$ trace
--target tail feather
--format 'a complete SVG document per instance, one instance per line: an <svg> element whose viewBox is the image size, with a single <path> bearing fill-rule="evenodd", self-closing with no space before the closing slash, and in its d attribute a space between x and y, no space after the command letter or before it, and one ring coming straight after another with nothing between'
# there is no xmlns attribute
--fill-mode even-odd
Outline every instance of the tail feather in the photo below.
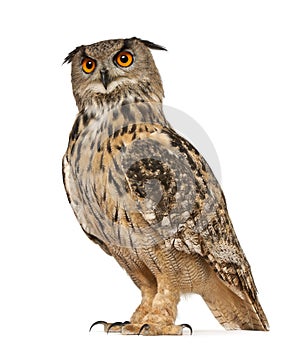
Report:
<svg viewBox="0 0 292 350"><path fill-rule="evenodd" d="M241 297L236 294L217 278L214 278L212 288L209 288L202 296L204 300L207 304L214 316L225 329L234 329L255 330L266 331L270 328L266 317L257 297L253 300L245 294L243 292Z"/></svg>

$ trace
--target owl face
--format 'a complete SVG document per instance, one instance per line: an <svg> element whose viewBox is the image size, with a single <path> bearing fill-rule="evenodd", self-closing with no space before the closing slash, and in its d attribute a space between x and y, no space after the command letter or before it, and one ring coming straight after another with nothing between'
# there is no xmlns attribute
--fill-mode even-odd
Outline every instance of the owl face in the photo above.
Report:
<svg viewBox="0 0 292 350"><path fill-rule="evenodd" d="M108 94L114 91L118 87L128 89L142 82L161 82L160 77L149 48L154 49L165 50L164 48L151 42L135 38L129 39L122 39L102 41L91 45L83 46L78 47L66 57L65 62L72 63L72 80L73 92L77 102L82 99L91 94Z"/></svg>

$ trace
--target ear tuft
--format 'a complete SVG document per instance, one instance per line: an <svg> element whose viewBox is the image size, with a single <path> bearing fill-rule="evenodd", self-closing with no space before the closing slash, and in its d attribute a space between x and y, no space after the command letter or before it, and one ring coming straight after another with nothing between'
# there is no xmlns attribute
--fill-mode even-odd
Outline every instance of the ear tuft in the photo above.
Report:
<svg viewBox="0 0 292 350"><path fill-rule="evenodd" d="M82 46L77 47L71 52L70 52L64 60L63 64L67 63L71 63L73 58L77 52L78 52L83 48L84 48L83 44Z"/></svg>
<svg viewBox="0 0 292 350"><path fill-rule="evenodd" d="M138 40L144 44L146 46L151 49L158 50L162 50L166 51L168 50L164 47L160 45L154 43L150 41L141 39L139 38L134 37L129 40L135 39Z"/></svg>
<svg viewBox="0 0 292 350"><path fill-rule="evenodd" d="M141 42L149 48L151 49L158 50L162 50L166 51L168 50L164 47L160 45L159 45L147 40L142 40L140 39Z"/></svg>

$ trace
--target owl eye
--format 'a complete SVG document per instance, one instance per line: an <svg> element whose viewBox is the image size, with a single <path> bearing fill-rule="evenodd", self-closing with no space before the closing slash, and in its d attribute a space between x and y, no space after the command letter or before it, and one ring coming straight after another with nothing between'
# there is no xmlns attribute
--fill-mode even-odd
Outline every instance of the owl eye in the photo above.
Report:
<svg viewBox="0 0 292 350"><path fill-rule="evenodd" d="M115 57L115 61L119 66L124 67L128 67L132 64L133 60L133 56L130 52L126 51L120 51Z"/></svg>
<svg viewBox="0 0 292 350"><path fill-rule="evenodd" d="M82 64L82 68L84 72L88 74L93 72L96 66L96 62L92 59L87 57L83 59Z"/></svg>

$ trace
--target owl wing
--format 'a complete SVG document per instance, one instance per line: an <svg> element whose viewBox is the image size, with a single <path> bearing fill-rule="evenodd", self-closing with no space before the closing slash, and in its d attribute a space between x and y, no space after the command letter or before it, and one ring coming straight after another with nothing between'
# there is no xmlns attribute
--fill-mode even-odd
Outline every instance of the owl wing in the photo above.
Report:
<svg viewBox="0 0 292 350"><path fill-rule="evenodd" d="M245 303L245 312L251 313L254 319L255 329L268 330L269 326L264 312L257 298L257 290L252 275L250 266L240 245L229 217L225 199L219 184L205 160L189 142L178 135L172 129L164 130L170 139L172 144L185 154L193 171L193 175L196 180L197 187L194 203L194 209L189 220L182 225L175 236L170 238L169 242L175 249L191 254L199 254L212 266L214 271L221 281Z"/></svg>
<svg viewBox="0 0 292 350"><path fill-rule="evenodd" d="M219 184L212 171L203 157L199 153L193 145L170 128L165 128L161 131L168 136L170 145L177 149L184 155L188 162L191 169L196 187L193 202L193 209L190 216L186 222L180 226L176 235L170 238L171 244L178 250L191 254L198 253L211 265L218 276L228 287L241 297L246 294L254 301L257 293L256 287L251 272L250 266L240 245L229 217L224 195Z"/></svg>

